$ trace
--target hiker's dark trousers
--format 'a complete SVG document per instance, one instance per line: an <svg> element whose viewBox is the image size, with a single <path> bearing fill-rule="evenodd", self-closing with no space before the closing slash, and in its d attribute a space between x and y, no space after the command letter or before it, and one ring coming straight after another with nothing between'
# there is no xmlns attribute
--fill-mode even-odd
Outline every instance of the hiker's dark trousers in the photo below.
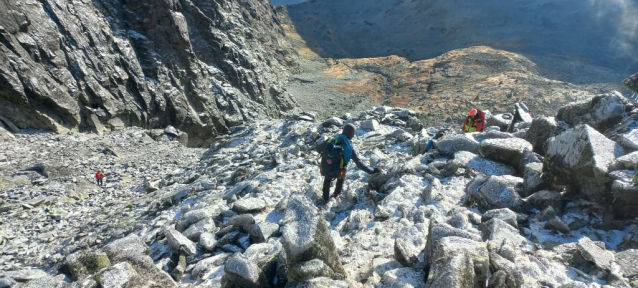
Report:
<svg viewBox="0 0 638 288"><path fill-rule="evenodd" d="M330 186L332 179L325 177L324 180L323 187L322 192L323 190L323 197L326 202L328 201L330 193ZM335 197L339 195L341 193L345 179L345 178L341 179L337 179L335 190L333 196Z"/></svg>
<svg viewBox="0 0 638 288"><path fill-rule="evenodd" d="M96 184L100 186L103 186L103 180L101 177L100 179L96 179L97 184L96 182Z"/></svg>

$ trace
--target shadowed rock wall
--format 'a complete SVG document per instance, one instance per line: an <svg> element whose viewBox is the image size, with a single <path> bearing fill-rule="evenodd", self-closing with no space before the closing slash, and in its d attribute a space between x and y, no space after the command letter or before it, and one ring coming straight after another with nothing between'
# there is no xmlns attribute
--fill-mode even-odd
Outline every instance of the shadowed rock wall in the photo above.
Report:
<svg viewBox="0 0 638 288"><path fill-rule="evenodd" d="M208 145L213 135L228 131L228 127L252 119L268 116L278 116L280 111L295 107L294 103L281 87L281 82L287 79L289 70L296 67L296 54L290 47L270 3L264 0L235 0L231 1L209 0L101 0L85 1L26 0L0 2L0 115L5 116L3 122L11 122L20 128L47 128L60 133L75 129L89 129L98 132L134 125L149 128L162 128L170 124L189 134L189 146Z"/></svg>

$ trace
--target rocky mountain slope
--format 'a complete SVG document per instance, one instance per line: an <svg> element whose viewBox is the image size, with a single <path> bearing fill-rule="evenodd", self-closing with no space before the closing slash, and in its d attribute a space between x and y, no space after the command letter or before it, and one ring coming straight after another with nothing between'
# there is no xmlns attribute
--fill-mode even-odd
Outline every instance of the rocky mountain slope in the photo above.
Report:
<svg viewBox="0 0 638 288"><path fill-rule="evenodd" d="M532 117L522 108L522 121L513 125L513 133L503 133L498 125L510 126L500 114L494 116L486 133L457 134L450 130L434 142L434 149L425 152L425 146L438 129L419 127L415 112L402 108L379 107L356 115L344 115L317 122L311 113L291 114L284 120L261 120L222 136L208 149L182 148L174 129L159 130L125 129L100 136L35 133L15 135L5 131L0 156L2 200L0 204L0 284L8 287L448 287L634 287L638 275L634 263L638 252L637 203L632 177L636 176L638 141L634 130L638 115L633 104L616 92L563 106L554 117ZM385 171L371 176L352 166L348 171L344 192L324 205L317 205L322 183L314 145L340 132L343 123L355 123L359 128L353 144L366 163ZM92 173L100 166L107 174L106 187L93 186Z"/></svg>
<svg viewBox="0 0 638 288"><path fill-rule="evenodd" d="M165 0L122 1L116 0L84 1L32 1L21 0L0 2L0 114L3 125L21 128L46 128L56 132L81 129L100 132L131 126L154 128L172 125L188 134L188 143L193 146L208 145L214 135L227 132L229 127L240 124L246 120L279 115L279 111L285 111L294 107L294 103L281 87L289 72L296 70L295 53L290 47L269 2L262 0L217 1Z"/></svg>
<svg viewBox="0 0 638 288"><path fill-rule="evenodd" d="M627 91L621 83L574 84L550 79L542 75L542 67L523 55L482 46L453 50L431 59L414 61L398 56L367 58L323 58L316 48L321 42L303 37L300 33L301 28L288 15L288 10L294 7L278 6L277 10L288 38L299 54L301 73L295 73L286 87L303 111L316 111L320 116L329 117L336 113L356 113L371 106L385 105L408 108L418 112L418 117L428 125L437 126L456 123L465 117L468 110L473 107L497 113L509 112L516 102L525 102L538 115L555 114L560 107L566 103L592 97L597 94L615 90Z"/></svg>
<svg viewBox="0 0 638 288"><path fill-rule="evenodd" d="M489 46L496 49L519 53L542 65L543 73L551 74L553 79L577 83L608 82L620 82L625 74L633 73L636 66L636 36L637 30L635 16L638 6L635 1L514 1L490 0L478 2L469 0L450 1L440 0L417 0L405 1L383 0L370 2L365 0L355 1L321 0L287 6L289 13L299 33L311 46L315 52L326 58L370 58L396 55L415 61L433 58L452 50L480 46Z"/></svg>

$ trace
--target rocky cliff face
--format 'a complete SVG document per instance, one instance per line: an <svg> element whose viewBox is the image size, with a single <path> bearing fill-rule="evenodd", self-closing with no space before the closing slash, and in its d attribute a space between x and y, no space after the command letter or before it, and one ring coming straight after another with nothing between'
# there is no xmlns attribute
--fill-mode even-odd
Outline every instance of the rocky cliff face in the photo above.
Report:
<svg viewBox="0 0 638 288"><path fill-rule="evenodd" d="M295 67L295 52L291 50L270 3L264 0L204 1L176 0L154 0L36 1L27 0L0 2L0 114L5 125L21 128L47 128L60 133L69 130L90 129L97 133L132 125L151 128L164 127L171 124L189 134L189 145L204 145L210 143L211 136L228 131L229 127L261 116L278 116L279 111L291 109L296 105L280 87L289 69Z"/></svg>

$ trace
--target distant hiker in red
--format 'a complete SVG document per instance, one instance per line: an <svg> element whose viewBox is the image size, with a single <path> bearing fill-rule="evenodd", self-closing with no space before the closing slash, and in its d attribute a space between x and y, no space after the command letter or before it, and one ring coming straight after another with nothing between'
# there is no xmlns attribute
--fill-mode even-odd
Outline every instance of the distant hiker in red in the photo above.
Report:
<svg viewBox="0 0 638 288"><path fill-rule="evenodd" d="M97 173L95 175L96 181L98 186L103 186L103 178L105 177L103 173L102 174L101 169L98 169Z"/></svg>
<svg viewBox="0 0 638 288"><path fill-rule="evenodd" d="M479 110L474 108L472 108L469 113L469 116L467 116L464 123L462 127L463 132L484 132L484 130L485 114Z"/></svg>

